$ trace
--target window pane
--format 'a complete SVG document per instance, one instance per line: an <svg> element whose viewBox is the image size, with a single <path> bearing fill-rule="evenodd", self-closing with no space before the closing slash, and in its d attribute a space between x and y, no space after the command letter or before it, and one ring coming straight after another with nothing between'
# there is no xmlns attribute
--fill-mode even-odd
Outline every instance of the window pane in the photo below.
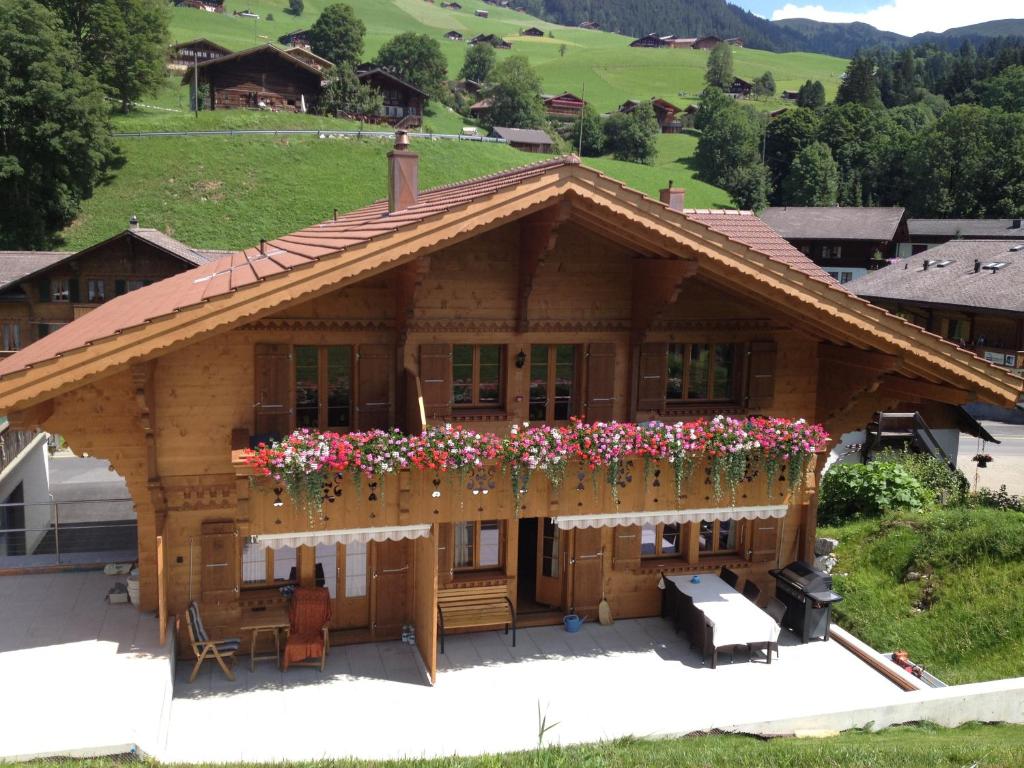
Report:
<svg viewBox="0 0 1024 768"><path fill-rule="evenodd" d="M475 523L469 522L463 522L461 523L456 523L454 531L455 537L454 557L453 562L455 568L468 568L473 566L473 551L474 543Z"/></svg>
<svg viewBox="0 0 1024 768"><path fill-rule="evenodd" d="M543 527L542 574L547 577L558 578L560 574L561 557L560 544L561 531L549 518L544 520Z"/></svg>
<svg viewBox="0 0 1024 768"><path fill-rule="evenodd" d="M243 546L242 559L242 583L261 583L266 581L266 564L267 550L266 546L258 543L245 542Z"/></svg>
<svg viewBox="0 0 1024 768"><path fill-rule="evenodd" d="M316 557L316 575L318 580L318 586L324 586L328 589L331 599L336 598L337 574L337 544L320 544L315 547ZM323 584L319 583L321 571L324 579Z"/></svg>
<svg viewBox="0 0 1024 768"><path fill-rule="evenodd" d="M713 522L703 521L700 523L698 543L698 549L702 552L708 552L712 551L713 545Z"/></svg>
<svg viewBox="0 0 1024 768"><path fill-rule="evenodd" d="M274 581L295 580L297 577L297 566L296 549L293 547L284 547L274 550L273 558L274 562Z"/></svg>
<svg viewBox="0 0 1024 768"><path fill-rule="evenodd" d="M482 521L480 525L480 553L478 566L483 567L496 567L501 563L500 542L500 523L496 521Z"/></svg>
<svg viewBox="0 0 1024 768"><path fill-rule="evenodd" d="M479 394L478 403L483 404L498 404L500 397L500 375L501 346L495 345L480 345L479 350Z"/></svg>
<svg viewBox="0 0 1024 768"><path fill-rule="evenodd" d="M298 346L294 348L295 360L296 414L296 427L302 427L315 428L319 427L319 379L318 348L310 346Z"/></svg>
<svg viewBox="0 0 1024 768"><path fill-rule="evenodd" d="M732 397L733 391L734 361L734 346L726 344L719 344L714 346L714 368L713 397L717 399L728 399Z"/></svg>
<svg viewBox="0 0 1024 768"><path fill-rule="evenodd" d="M718 542L717 550L721 551L735 550L736 527L734 521L723 521L719 522Z"/></svg>
<svg viewBox="0 0 1024 768"><path fill-rule="evenodd" d="M555 420L568 420L572 415L573 388L575 381L575 345L560 345L557 347L555 377Z"/></svg>
<svg viewBox="0 0 1024 768"><path fill-rule="evenodd" d="M710 350L708 344L691 344L690 348L689 361L689 372L687 394L687 399L706 399L708 395L708 375Z"/></svg>
<svg viewBox="0 0 1024 768"><path fill-rule="evenodd" d="M680 551L680 527L678 523L675 524L664 524L661 540L661 553L666 555L671 554L678 554Z"/></svg>
<svg viewBox="0 0 1024 768"><path fill-rule="evenodd" d="M473 345L453 345L453 369L452 373L453 387L453 403L458 404L472 404L473 356Z"/></svg>
<svg viewBox="0 0 1024 768"><path fill-rule="evenodd" d="M653 524L648 524L641 527L641 555L656 555L657 526Z"/></svg>
<svg viewBox="0 0 1024 768"><path fill-rule="evenodd" d="M547 406L548 384L547 378L548 366L548 345L532 345L531 350L530 383L529 418L532 421L543 421L547 419Z"/></svg>
<svg viewBox="0 0 1024 768"><path fill-rule="evenodd" d="M327 385L328 391L327 414L328 421L327 426L333 428L346 428L351 426L351 393L352 389L351 374L351 347L345 346L333 346L327 348Z"/></svg>
<svg viewBox="0 0 1024 768"><path fill-rule="evenodd" d="M352 543L345 545L345 598L352 598L366 597L367 593L367 543Z"/></svg>
<svg viewBox="0 0 1024 768"><path fill-rule="evenodd" d="M668 359L666 397L669 400L679 400L683 399L683 356L684 345L672 344L668 348Z"/></svg>

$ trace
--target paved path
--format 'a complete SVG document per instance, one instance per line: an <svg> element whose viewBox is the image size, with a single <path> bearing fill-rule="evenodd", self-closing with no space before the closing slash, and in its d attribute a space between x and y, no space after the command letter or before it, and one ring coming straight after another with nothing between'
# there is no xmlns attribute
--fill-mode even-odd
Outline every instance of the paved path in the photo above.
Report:
<svg viewBox="0 0 1024 768"><path fill-rule="evenodd" d="M984 450L995 459L984 469L978 469L971 458L981 450L981 444L976 438L961 434L958 456L958 466L971 482L972 488L981 487L997 490L1002 485L1006 486L1008 492L1019 495L1024 495L1024 425L1018 425L983 421L985 427L995 438L1000 440L1001 444L986 444Z"/></svg>

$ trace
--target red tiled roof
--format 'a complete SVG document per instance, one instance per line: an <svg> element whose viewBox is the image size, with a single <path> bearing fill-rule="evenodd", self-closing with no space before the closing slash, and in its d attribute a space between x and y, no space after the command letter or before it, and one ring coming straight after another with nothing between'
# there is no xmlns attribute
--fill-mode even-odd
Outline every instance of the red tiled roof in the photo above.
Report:
<svg viewBox="0 0 1024 768"><path fill-rule="evenodd" d="M165 316L304 265L449 210L541 176L556 168L581 165L575 155L545 160L492 175L426 190L419 194L417 204L390 214L385 200L268 242L262 246L227 255L114 299L0 362L0 376L7 375ZM842 290L835 281L750 212L701 210L683 212L687 219L753 249L786 266Z"/></svg>

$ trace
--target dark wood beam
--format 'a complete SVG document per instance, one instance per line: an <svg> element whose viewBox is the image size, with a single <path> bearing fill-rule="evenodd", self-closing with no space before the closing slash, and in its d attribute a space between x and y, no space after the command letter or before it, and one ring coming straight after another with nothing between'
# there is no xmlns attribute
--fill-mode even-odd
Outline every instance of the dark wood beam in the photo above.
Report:
<svg viewBox="0 0 1024 768"><path fill-rule="evenodd" d="M880 374L893 372L899 369L901 364L900 356L873 350L866 350L854 347L837 345L826 342L819 344L818 351L819 360L831 364L866 370Z"/></svg>
<svg viewBox="0 0 1024 768"><path fill-rule="evenodd" d="M429 270L430 262L430 256L421 256L397 268L394 272L395 278L395 324L398 346L402 347L408 334L408 327L414 311L416 292Z"/></svg>
<svg viewBox="0 0 1024 768"><path fill-rule="evenodd" d="M568 219L571 209L569 205L563 202L538 211L520 220L520 247L518 273L517 308L515 331L522 334L528 330L529 322L529 300L532 293L535 276L543 260L556 246L559 226Z"/></svg>
<svg viewBox="0 0 1024 768"><path fill-rule="evenodd" d="M978 398L974 392L958 388L951 385L937 384L916 379L911 379L896 375L890 374L882 377L882 384L886 392L898 396L904 400L912 402L923 400L928 400L955 405L960 405Z"/></svg>
<svg viewBox="0 0 1024 768"><path fill-rule="evenodd" d="M636 258L632 262L632 310L631 331L634 344L641 344L655 320L676 301L685 281L697 275L698 266L695 260Z"/></svg>

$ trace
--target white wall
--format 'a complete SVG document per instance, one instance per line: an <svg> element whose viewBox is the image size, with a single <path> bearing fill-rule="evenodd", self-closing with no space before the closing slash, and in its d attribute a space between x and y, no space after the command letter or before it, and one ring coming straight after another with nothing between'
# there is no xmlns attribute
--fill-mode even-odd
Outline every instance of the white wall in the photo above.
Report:
<svg viewBox="0 0 1024 768"><path fill-rule="evenodd" d="M44 536L52 521L52 508L49 492L49 452L47 446L47 433L40 433L0 474L0 503L5 502L18 485L22 484L25 509L25 529L32 529L26 535L26 554L31 554Z"/></svg>

